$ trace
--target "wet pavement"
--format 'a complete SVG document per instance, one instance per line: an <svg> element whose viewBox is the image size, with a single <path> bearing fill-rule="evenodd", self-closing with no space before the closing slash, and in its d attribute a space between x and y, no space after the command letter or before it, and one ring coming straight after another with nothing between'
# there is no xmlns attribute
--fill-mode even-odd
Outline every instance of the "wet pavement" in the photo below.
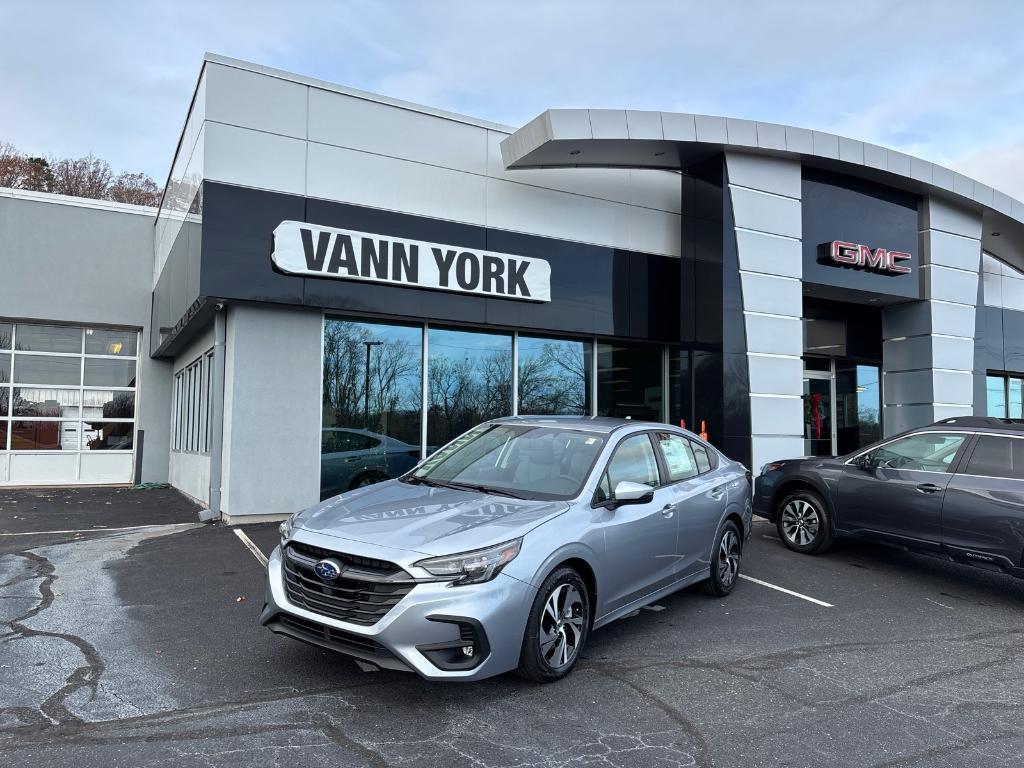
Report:
<svg viewBox="0 0 1024 768"><path fill-rule="evenodd" d="M745 580L728 599L710 599L691 588L593 634L577 670L560 683L539 687L509 675L474 684L432 684L410 674L361 671L346 658L272 634L257 625L263 590L263 567L228 526L198 524L194 506L173 491L89 491L88 501L57 493L48 500L0 494L0 533L32 533L31 522L56 533L0 536L0 766L240 766L244 765L339 766L1017 766L1024 750L1024 581L862 543L841 543L824 557L803 557L785 550L767 523L759 522L745 552L744 573L832 605L827 607ZM276 525L241 526L265 554L276 544Z"/></svg>

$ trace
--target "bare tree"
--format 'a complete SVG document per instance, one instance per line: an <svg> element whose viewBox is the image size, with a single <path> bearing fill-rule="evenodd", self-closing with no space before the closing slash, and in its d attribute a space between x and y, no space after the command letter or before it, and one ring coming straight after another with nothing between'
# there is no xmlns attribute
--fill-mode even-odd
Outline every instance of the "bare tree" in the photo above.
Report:
<svg viewBox="0 0 1024 768"><path fill-rule="evenodd" d="M26 160L11 143L0 142L0 187L15 188L21 188L27 174Z"/></svg>
<svg viewBox="0 0 1024 768"><path fill-rule="evenodd" d="M97 199L106 199L113 175L108 163L90 154L84 158L59 160L53 166L53 193Z"/></svg>
<svg viewBox="0 0 1024 768"><path fill-rule="evenodd" d="M113 179L107 191L107 196L110 200L123 203L155 207L160 203L161 192L154 180L144 173L135 173L123 172Z"/></svg>

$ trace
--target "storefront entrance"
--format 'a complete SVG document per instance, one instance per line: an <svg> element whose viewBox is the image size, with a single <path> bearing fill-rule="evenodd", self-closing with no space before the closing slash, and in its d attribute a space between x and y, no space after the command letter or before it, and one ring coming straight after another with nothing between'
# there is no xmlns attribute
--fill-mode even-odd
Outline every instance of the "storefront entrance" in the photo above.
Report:
<svg viewBox="0 0 1024 768"><path fill-rule="evenodd" d="M836 358L806 357L803 385L804 434L804 450L806 455L823 456L848 454L881 438L880 366Z"/></svg>

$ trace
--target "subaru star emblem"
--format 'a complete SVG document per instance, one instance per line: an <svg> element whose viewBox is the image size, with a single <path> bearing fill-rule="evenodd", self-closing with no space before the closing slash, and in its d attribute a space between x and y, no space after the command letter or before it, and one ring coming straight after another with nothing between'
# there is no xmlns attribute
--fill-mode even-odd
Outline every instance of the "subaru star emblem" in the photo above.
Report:
<svg viewBox="0 0 1024 768"><path fill-rule="evenodd" d="M333 559L322 559L315 564L314 571L318 577L325 581L334 581L341 575L342 567L338 561Z"/></svg>

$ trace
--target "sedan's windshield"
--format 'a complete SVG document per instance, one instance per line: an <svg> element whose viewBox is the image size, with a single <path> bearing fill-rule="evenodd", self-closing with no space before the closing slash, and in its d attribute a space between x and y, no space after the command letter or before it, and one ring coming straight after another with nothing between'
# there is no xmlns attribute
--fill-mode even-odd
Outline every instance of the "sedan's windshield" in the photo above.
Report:
<svg viewBox="0 0 1024 768"><path fill-rule="evenodd" d="M405 477L404 481L467 489L526 499L569 499L579 494L604 444L604 436L600 433L581 430L517 424L496 424L473 429L430 456L421 466Z"/></svg>

